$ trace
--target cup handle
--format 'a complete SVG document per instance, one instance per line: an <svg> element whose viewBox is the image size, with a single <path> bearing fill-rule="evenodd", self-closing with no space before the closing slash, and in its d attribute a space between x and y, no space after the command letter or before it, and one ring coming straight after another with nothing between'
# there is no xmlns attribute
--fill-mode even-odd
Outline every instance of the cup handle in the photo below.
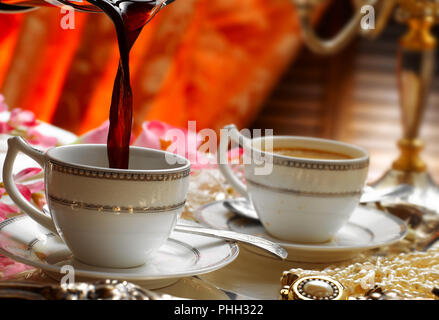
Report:
<svg viewBox="0 0 439 320"><path fill-rule="evenodd" d="M13 137L8 139L8 149L3 168L3 177L5 188L8 194L18 207L22 210L35 221L57 235L58 233L51 218L47 217L42 211L38 209L25 199L25 198L19 191L14 181L13 174L13 166L17 155L20 151L27 155L34 160L44 169L46 161L46 157L44 153L29 146L22 137Z"/></svg>
<svg viewBox="0 0 439 320"><path fill-rule="evenodd" d="M228 149L229 139L233 140L237 142L242 142L244 147L249 147L250 145L247 137L243 136L238 130L235 125L228 125L221 130L221 134L219 147L217 155L217 160L219 169L226 179L238 193L247 198L249 198L248 191L246 186L235 174L228 164Z"/></svg>

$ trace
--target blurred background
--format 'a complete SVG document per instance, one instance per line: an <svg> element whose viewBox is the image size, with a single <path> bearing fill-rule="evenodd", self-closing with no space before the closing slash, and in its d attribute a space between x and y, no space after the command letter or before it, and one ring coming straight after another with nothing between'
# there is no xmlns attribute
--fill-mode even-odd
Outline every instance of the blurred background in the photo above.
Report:
<svg viewBox="0 0 439 320"><path fill-rule="evenodd" d="M241 127L274 129L275 134L300 135L330 138L355 143L368 149L371 154L370 182L376 180L399 154L395 143L401 136L400 116L396 72L397 40L405 32L405 26L391 22L381 36L374 41L358 38L343 51L333 56L324 57L313 54L302 44L296 11L290 0L179 0L163 10L144 30L131 53L132 80L134 96L135 131L139 131L142 121L155 119L186 128L188 120L197 120L197 129L208 128L218 129L227 124L234 123ZM75 29L64 30L60 26L61 15L59 8L41 8L28 13L0 15L0 90L11 107L31 110L42 120L79 134L97 127L107 120L111 96L119 55L113 26L104 14L75 13ZM439 133L437 129L439 111L436 105L439 98L439 83L435 78L421 135L427 143L424 156L435 179L439 181ZM338 31L352 15L351 0L336 0L315 13L315 22L322 37L329 37Z"/></svg>

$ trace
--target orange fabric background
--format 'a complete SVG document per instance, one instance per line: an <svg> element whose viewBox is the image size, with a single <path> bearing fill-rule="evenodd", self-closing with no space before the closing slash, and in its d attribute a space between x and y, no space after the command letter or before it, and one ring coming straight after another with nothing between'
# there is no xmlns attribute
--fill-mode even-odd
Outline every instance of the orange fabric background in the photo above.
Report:
<svg viewBox="0 0 439 320"><path fill-rule="evenodd" d="M290 0L179 0L163 10L144 30L131 54L131 80L133 85L135 128L137 132L143 120L154 119L165 121L173 125L186 127L188 120L197 120L197 129L208 127L216 129L233 122L240 126L248 125L256 116L263 101L299 48L299 30L293 6ZM98 126L107 119L112 89L118 61L118 49L112 24L104 14L75 13L75 28L66 30L60 28L61 13L59 8L41 8L25 14L0 14L0 89L10 106L32 110L41 119L77 133L82 133Z"/></svg>

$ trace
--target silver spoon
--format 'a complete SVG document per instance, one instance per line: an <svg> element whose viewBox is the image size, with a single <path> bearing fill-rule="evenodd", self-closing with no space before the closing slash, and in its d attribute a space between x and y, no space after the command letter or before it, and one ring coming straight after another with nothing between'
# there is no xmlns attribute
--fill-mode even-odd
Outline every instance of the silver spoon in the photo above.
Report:
<svg viewBox="0 0 439 320"><path fill-rule="evenodd" d="M201 235L210 236L222 239L238 241L244 243L258 247L265 250L282 259L286 259L288 255L287 251L279 245L263 238L231 231L225 230L220 230L208 228L198 227L178 224L174 229L174 231L183 232Z"/></svg>
<svg viewBox="0 0 439 320"><path fill-rule="evenodd" d="M374 202L379 202L386 199L402 197L409 194L413 192L413 187L406 184L402 184L398 186L393 188L388 188L380 190L376 190L369 188L373 191L366 191L362 196L359 203L364 204ZM222 203L227 209L240 216L251 219L259 221L258 216L251 202L244 198L236 198L238 199L227 200Z"/></svg>
<svg viewBox="0 0 439 320"><path fill-rule="evenodd" d="M225 230L220 230L189 225L184 223L183 221L179 221L181 222L175 226L174 231L189 233L213 237L228 240L236 241L244 243L258 247L269 252L278 257L282 259L286 259L288 255L287 251L279 245L263 238L246 234L242 234L237 232ZM47 204L43 208L43 212L50 216L49 210Z"/></svg>

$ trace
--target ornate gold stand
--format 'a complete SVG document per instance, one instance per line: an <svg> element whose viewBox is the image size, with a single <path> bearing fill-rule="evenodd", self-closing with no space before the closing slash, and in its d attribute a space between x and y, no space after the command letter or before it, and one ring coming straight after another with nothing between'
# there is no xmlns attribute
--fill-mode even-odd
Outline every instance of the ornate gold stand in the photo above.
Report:
<svg viewBox="0 0 439 320"><path fill-rule="evenodd" d="M409 26L408 32L401 39L399 44L398 67L398 75L403 127L403 137L398 143L401 155L394 162L391 170L386 173L374 186L378 188L392 186L402 183L406 183L415 186L414 192L407 198L409 202L425 206L434 210L439 210L439 189L435 184L427 171L427 166L420 155L424 145L423 141L419 139L419 132L427 102L428 91L433 77L436 44L436 40L431 33L431 27L435 24L436 17L432 15L437 11L432 0L430 5L434 6L428 10L428 3L424 3L423 6L412 1L402 1L398 18Z"/></svg>
<svg viewBox="0 0 439 320"><path fill-rule="evenodd" d="M436 39L431 33L432 26L439 21L439 1L435 0L358 0L354 1L357 10L352 19L340 33L333 39L324 41L318 38L312 29L310 22L312 7L326 0L293 0L297 5L303 31L303 37L308 46L314 51L320 54L329 54L339 51L357 34L373 38L379 35L386 25L389 18L396 7L396 18L400 22L408 25L408 32L399 40L398 66L397 70L403 129L403 137L398 143L400 154L399 158L395 160L392 167L383 177L372 185L376 188L385 188L405 183L414 186L414 192L403 199L411 203L423 206L439 212L439 189L427 171L427 166L420 155L425 143L419 138L420 128L426 107L429 88L434 74ZM361 10L366 5L371 5L375 8L376 14L375 30L361 30L361 19L366 12Z"/></svg>

